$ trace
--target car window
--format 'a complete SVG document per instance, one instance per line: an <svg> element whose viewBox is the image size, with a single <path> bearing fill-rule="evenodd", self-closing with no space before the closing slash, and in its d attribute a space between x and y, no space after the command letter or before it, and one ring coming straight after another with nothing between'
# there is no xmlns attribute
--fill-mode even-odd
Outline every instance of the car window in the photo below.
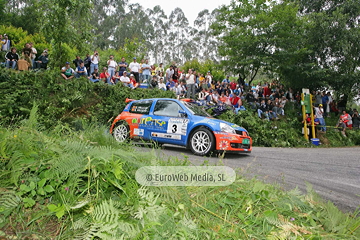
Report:
<svg viewBox="0 0 360 240"><path fill-rule="evenodd" d="M180 117L181 113L180 115L179 110L183 110L181 106L176 102L174 101L164 100L160 100L156 102L156 103L154 111L154 115L166 116L173 117Z"/></svg>
<svg viewBox="0 0 360 240"><path fill-rule="evenodd" d="M130 113L145 114L149 114L150 108L153 102L154 101L136 101L138 102L133 102L131 106L129 111Z"/></svg>

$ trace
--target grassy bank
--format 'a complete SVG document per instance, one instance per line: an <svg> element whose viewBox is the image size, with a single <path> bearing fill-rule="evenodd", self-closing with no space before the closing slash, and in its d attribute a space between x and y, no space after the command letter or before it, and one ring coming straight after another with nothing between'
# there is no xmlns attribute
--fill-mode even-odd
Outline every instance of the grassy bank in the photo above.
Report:
<svg viewBox="0 0 360 240"><path fill-rule="evenodd" d="M235 184L225 187L140 187L134 177L135 172L140 166L155 165L190 165L190 163L169 157L169 159L159 159L150 151L136 152L131 145L119 145L107 132L107 126L81 124L82 130L75 130L67 124L56 125L49 130L39 123L35 107L31 112L29 119L22 122L16 127L0 127L0 163L2 171L0 177L0 236L13 237L19 239L177 239L356 239L360 234L360 220L357 213L345 214L340 211L331 203L325 203L311 190L304 196L296 189L286 193L277 187L254 179L247 179L238 174Z"/></svg>

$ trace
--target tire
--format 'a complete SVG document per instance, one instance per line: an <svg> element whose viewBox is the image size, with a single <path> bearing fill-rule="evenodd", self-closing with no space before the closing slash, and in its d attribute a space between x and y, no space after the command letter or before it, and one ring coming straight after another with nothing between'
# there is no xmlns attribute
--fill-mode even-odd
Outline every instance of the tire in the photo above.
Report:
<svg viewBox="0 0 360 240"><path fill-rule="evenodd" d="M116 141L121 142L125 142L129 140L130 132L130 130L128 124L124 121L119 121L115 126L113 130L113 135Z"/></svg>
<svg viewBox="0 0 360 240"><path fill-rule="evenodd" d="M212 132L205 128L199 128L192 133L190 137L189 146L193 154L201 156L207 155L213 151L215 146L215 139L212 133Z"/></svg>

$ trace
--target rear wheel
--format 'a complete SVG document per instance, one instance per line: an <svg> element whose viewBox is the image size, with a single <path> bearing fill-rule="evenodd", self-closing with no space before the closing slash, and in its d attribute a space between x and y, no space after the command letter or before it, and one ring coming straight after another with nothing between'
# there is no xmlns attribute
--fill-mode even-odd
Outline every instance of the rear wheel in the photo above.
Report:
<svg viewBox="0 0 360 240"><path fill-rule="evenodd" d="M113 130L113 135L116 141L120 142L124 142L129 139L130 131L128 124L124 121L119 121L115 126Z"/></svg>
<svg viewBox="0 0 360 240"><path fill-rule="evenodd" d="M196 155L198 155L203 156L208 154L214 150L215 144L215 139L212 133L208 129L204 128L199 128L192 133L190 139L190 143L189 145L192 152Z"/></svg>

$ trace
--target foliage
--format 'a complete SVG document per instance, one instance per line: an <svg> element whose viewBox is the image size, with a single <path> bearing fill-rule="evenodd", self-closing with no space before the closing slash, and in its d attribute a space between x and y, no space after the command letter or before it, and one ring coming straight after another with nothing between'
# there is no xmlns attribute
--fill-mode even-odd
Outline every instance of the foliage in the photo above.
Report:
<svg viewBox="0 0 360 240"><path fill-rule="evenodd" d="M196 69L197 73L201 73L205 75L206 77L206 73L209 71L210 71L214 81L218 81L216 80L222 81L225 77L220 65L213 62L214 61L208 60L202 62L197 59L193 59L193 60L185 62L182 67L182 68L186 73L189 68Z"/></svg>
<svg viewBox="0 0 360 240"><path fill-rule="evenodd" d="M351 215L342 213L332 203L324 203L311 189L305 197L296 189L289 192L282 192L278 187L263 183L255 179L246 179L241 177L241 173L232 185L224 187L141 187L135 180L135 172L139 167L154 164L168 166L179 165L186 166L190 162L173 159L159 159L153 151L139 151L128 145L120 145L104 130L108 127L83 123L83 130L77 131L66 124L58 125L52 130L45 130L36 120L41 118L37 113L37 105L32 108L29 118L16 128L8 128L0 127L0 165L3 170L0 175L0 235L15 236L22 239L29 238L88 239L218 239L306 239L311 238L354 239L360 234L358 212Z"/></svg>
<svg viewBox="0 0 360 240"><path fill-rule="evenodd" d="M97 120L102 123L105 123L119 114L126 105L125 100L127 98L137 99L157 97L174 97L174 93L172 92L155 89L138 89L132 90L120 84L112 86L102 83L95 84L84 78L65 80L61 77L58 71L18 72L5 69L4 71L0 72L0 93L3 97L0 102L0 121L7 124L28 117L34 102L38 103L41 114L39 121L47 127L55 126L58 121L70 123L78 117L86 119Z"/></svg>
<svg viewBox="0 0 360 240"><path fill-rule="evenodd" d="M21 57L21 51L25 44L26 43L33 42L34 46L37 50L38 51L38 55L46 48L47 48L51 51L50 44L46 42L44 35L39 33L30 34L26 31L21 28L17 28L12 26L0 25L0 33L6 33L9 37L10 42L11 40L11 46L17 48L17 52Z"/></svg>

